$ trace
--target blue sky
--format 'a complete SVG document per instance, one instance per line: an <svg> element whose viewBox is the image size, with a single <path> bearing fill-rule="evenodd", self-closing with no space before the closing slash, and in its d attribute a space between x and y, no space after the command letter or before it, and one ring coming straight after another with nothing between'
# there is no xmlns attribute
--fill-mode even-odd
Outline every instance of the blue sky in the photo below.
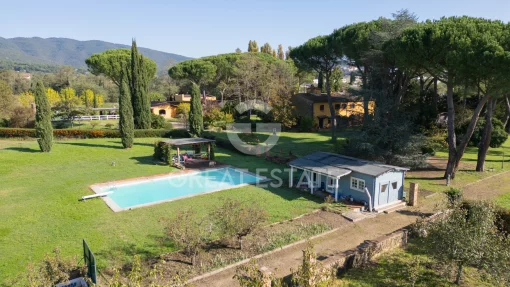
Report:
<svg viewBox="0 0 510 287"><path fill-rule="evenodd" d="M142 1L122 0L89 0L85 1L69 0L26 0L22 1L4 1L0 14L0 37L8 38L17 37L64 37L82 40L102 40L115 43L130 44L131 38L136 37L139 46L194 57L198 57L222 53L232 52L238 47L244 51L250 38L258 41L260 47L263 43L268 42L274 47L281 43L284 47L298 45L310 38L318 35L331 33L334 29L350 23L372 20L381 16L390 17L393 12L405 8L417 14L421 20L438 18L442 16L465 15L510 21L510 1L506 0L423 0L419 1L379 0L330 0L305 1L301 0L201 1L146 0Z"/></svg>

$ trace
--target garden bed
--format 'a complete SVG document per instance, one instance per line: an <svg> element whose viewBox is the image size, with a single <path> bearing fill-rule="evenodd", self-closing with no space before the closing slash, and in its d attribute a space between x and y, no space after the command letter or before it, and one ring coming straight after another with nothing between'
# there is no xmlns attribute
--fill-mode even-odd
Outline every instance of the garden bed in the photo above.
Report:
<svg viewBox="0 0 510 287"><path fill-rule="evenodd" d="M303 240L349 223L348 221L338 214L322 211L317 211L295 219L275 224L268 225L257 230L243 240L243 250L238 249L238 242L234 239L226 241L217 241L213 242L208 246L197 256L196 265L191 265L189 256L188 258L180 252L173 252L160 255L159 258L151 258L145 261L145 268L152 268L158 264L158 270L164 274L163 280L171 280L177 274L184 278L189 279L194 277L226 266L260 254L274 250L298 241ZM108 278L114 275L113 269L107 268L101 272ZM124 266L123 270L128 273L131 266Z"/></svg>

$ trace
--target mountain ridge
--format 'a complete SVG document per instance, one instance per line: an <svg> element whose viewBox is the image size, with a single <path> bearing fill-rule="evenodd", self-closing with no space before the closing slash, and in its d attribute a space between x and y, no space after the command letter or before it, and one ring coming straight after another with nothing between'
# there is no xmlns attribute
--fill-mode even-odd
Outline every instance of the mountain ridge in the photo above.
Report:
<svg viewBox="0 0 510 287"><path fill-rule="evenodd" d="M86 69L85 59L93 54L102 52L109 49L130 48L128 45L112 43L100 40L88 40L82 41L69 38L55 37L46 38L38 37L22 37L6 38L0 37L0 60L9 61L15 63L22 63L48 65L66 65L74 67L78 69ZM155 61L158 67L158 71L162 71L168 68L172 64L192 58L181 55L154 50L149 48L139 47L139 52L151 59Z"/></svg>

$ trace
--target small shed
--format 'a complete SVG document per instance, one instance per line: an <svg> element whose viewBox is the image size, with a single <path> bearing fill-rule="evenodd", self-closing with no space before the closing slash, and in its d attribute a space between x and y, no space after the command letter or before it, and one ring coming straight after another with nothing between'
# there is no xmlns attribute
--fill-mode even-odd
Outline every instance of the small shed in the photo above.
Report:
<svg viewBox="0 0 510 287"><path fill-rule="evenodd" d="M352 199L355 201L367 203L370 211L376 211L397 204L401 204L404 194L404 185L405 173L410 169L378 163L332 153L324 152L315 152L308 155L289 162L291 169L291 178L290 185L306 185L312 194L316 190L322 190L334 196L335 200L346 199ZM297 182L294 180L296 173L298 176Z"/></svg>

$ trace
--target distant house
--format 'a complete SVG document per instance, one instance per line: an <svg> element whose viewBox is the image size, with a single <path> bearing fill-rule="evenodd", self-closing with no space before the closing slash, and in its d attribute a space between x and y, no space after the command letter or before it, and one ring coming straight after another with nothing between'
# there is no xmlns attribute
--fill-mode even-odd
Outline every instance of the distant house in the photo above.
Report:
<svg viewBox="0 0 510 287"><path fill-rule="evenodd" d="M291 186L299 184L303 184L310 189L311 193L321 190L332 195L335 200L345 200L354 201L366 204L370 211L379 211L395 205L403 203L404 185L405 174L409 169L359 159L332 153L322 152L316 152L289 162L291 169L291 175L292 181Z"/></svg>
<svg viewBox="0 0 510 287"><path fill-rule="evenodd" d="M22 78L27 80L31 80L31 74L29 73L20 73L20 74Z"/></svg>
<svg viewBox="0 0 510 287"><path fill-rule="evenodd" d="M178 94L174 96L175 102L190 102L191 100L191 95L187 94ZM214 96L206 95L205 100L208 101L216 101L216 97ZM202 95L202 99L204 98Z"/></svg>
<svg viewBox="0 0 510 287"><path fill-rule="evenodd" d="M330 120L331 115L328 102L328 98L326 94L300 93L293 96L293 104L298 117L301 116L303 117L308 116L313 118L316 126L321 129L323 128L327 128L331 125ZM364 103L362 98L344 93L332 93L332 99L337 119L343 117L355 122L361 122L364 114ZM373 114L375 105L375 101L368 101L368 107L369 113Z"/></svg>
<svg viewBox="0 0 510 287"><path fill-rule="evenodd" d="M166 119L175 118L176 116L177 110L177 106L179 102L172 101L169 101L165 102L151 102L151 111L153 114L161 116Z"/></svg>

